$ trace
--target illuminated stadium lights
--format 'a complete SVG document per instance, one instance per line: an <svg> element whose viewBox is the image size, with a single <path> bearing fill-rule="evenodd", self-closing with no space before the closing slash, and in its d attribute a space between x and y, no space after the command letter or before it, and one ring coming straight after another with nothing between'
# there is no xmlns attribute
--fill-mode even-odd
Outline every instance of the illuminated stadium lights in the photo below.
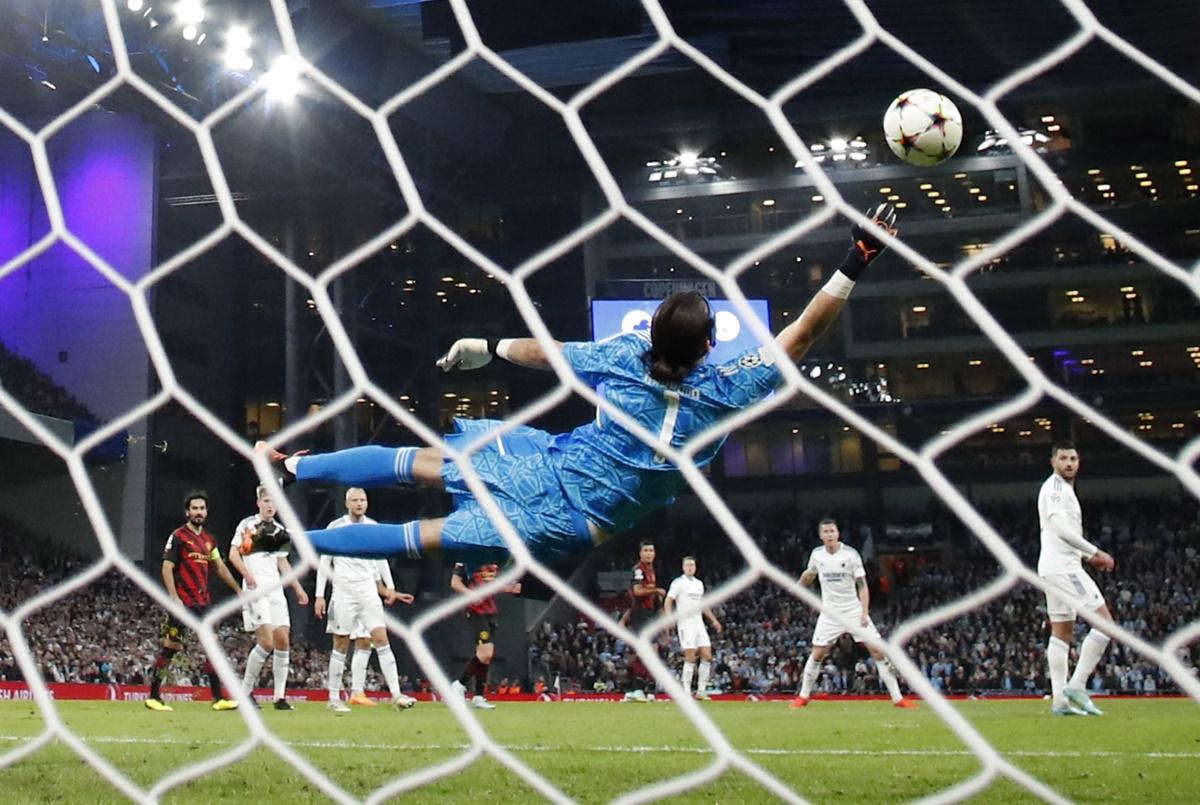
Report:
<svg viewBox="0 0 1200 805"><path fill-rule="evenodd" d="M941 196L940 192L936 190L931 190L926 193L929 198L937 198Z"/></svg>
<svg viewBox="0 0 1200 805"><path fill-rule="evenodd" d="M984 155L998 155L1011 153L1011 149L1006 138L993 130L987 130L976 150L977 154ZM1033 147L1036 152L1045 153L1045 144L1051 140L1045 133L1022 127L1017 130L1023 144Z"/></svg>
<svg viewBox="0 0 1200 805"><path fill-rule="evenodd" d="M1142 357L1145 353L1143 349L1134 349L1130 353L1132 357Z"/></svg>
<svg viewBox="0 0 1200 805"><path fill-rule="evenodd" d="M1082 303L1086 301L1086 298L1082 296L1077 296L1070 299L1071 303Z"/></svg>
<svg viewBox="0 0 1200 805"><path fill-rule="evenodd" d="M132 12L137 12L142 10L144 6L144 0L128 0L127 5L128 10Z"/></svg>
<svg viewBox="0 0 1200 805"><path fill-rule="evenodd" d="M1122 286L1118 289L1123 293L1134 292L1134 286L1129 286Z"/></svg>
<svg viewBox="0 0 1200 805"><path fill-rule="evenodd" d="M1071 297L1078 296L1080 292L1077 290L1067 290L1065 293L1066 296Z"/></svg>
<svg viewBox="0 0 1200 805"><path fill-rule="evenodd" d="M932 189L933 185L930 183L921 183L918 189L923 191L927 191Z"/></svg>
<svg viewBox="0 0 1200 805"><path fill-rule="evenodd" d="M1022 430L1017 433L1021 437L1028 437L1032 435L1032 430Z"/></svg>
<svg viewBox="0 0 1200 805"><path fill-rule="evenodd" d="M918 362L916 365L916 369L921 370L927 370L930 368L930 364L927 362Z"/></svg>
<svg viewBox="0 0 1200 805"><path fill-rule="evenodd" d="M453 392L445 392L443 395L444 398L451 399L457 397L457 393Z"/></svg>
<svg viewBox="0 0 1200 805"><path fill-rule="evenodd" d="M901 197L898 195L893 194L888 196L887 197L887 201L892 202L899 201Z"/></svg>
<svg viewBox="0 0 1200 805"><path fill-rule="evenodd" d="M1188 160L1177 160L1172 164L1176 167L1183 167L1188 166L1189 163Z"/></svg>
<svg viewBox="0 0 1200 805"><path fill-rule="evenodd" d="M860 136L849 138L836 136L824 141L814 142L810 147L810 151L813 155L813 162L822 163L829 157L835 162L845 163L848 159L851 163L864 162L868 157L868 143ZM800 167L799 162L795 167Z"/></svg>
<svg viewBox="0 0 1200 805"><path fill-rule="evenodd" d="M984 195L980 195L976 197L977 202L985 202L988 200L988 196Z"/></svg>
<svg viewBox="0 0 1200 805"><path fill-rule="evenodd" d="M700 182L708 182L726 178L720 164L715 157L702 156L693 152L684 152L678 156L664 161L652 160L645 163L645 167L649 169L647 181L652 183L667 182L678 179L677 183Z"/></svg>
<svg viewBox="0 0 1200 805"><path fill-rule="evenodd" d="M265 407L276 408L281 407L279 402L275 401L269 401L265 403Z"/></svg>
<svg viewBox="0 0 1200 805"><path fill-rule="evenodd" d="M1058 124L1051 124L1046 127L1046 131L1052 133L1056 133L1061 130L1061 126Z"/></svg>
<svg viewBox="0 0 1200 805"><path fill-rule="evenodd" d="M944 205L947 203L945 199L941 198L936 198L932 200L934 204L939 206Z"/></svg>
<svg viewBox="0 0 1200 805"><path fill-rule="evenodd" d="M1051 123L1055 122L1055 117L1052 115L1045 115L1040 118L1042 123Z"/></svg>
<svg viewBox="0 0 1200 805"><path fill-rule="evenodd" d="M889 186L879 187L879 193L886 195L892 193L892 188Z"/></svg>
<svg viewBox="0 0 1200 805"><path fill-rule="evenodd" d="M927 306L923 305L912 306L912 312L916 314L922 314L927 312Z"/></svg>
<svg viewBox="0 0 1200 805"><path fill-rule="evenodd" d="M1146 180L1139 182L1139 187L1152 187L1154 183L1150 180Z"/></svg>
<svg viewBox="0 0 1200 805"><path fill-rule="evenodd" d="M184 26L191 25L198 25L205 20L205 12L201 0L179 0L174 10L175 16L178 22Z"/></svg>
<svg viewBox="0 0 1200 805"><path fill-rule="evenodd" d="M1185 426L1183 422L1176 422L1171 425L1172 429L1183 429Z"/></svg>
<svg viewBox="0 0 1200 805"><path fill-rule="evenodd" d="M776 203L774 199L764 199L762 202L762 206L766 207L770 207L775 205Z"/></svg>
<svg viewBox="0 0 1200 805"><path fill-rule="evenodd" d="M981 194L981 188L973 187L968 190L969 194L976 195Z"/></svg>
<svg viewBox="0 0 1200 805"><path fill-rule="evenodd" d="M1106 183L1096 185L1096 189L1100 191L1107 191L1111 189L1111 185Z"/></svg>
<svg viewBox="0 0 1200 805"><path fill-rule="evenodd" d="M228 69L247 73L254 66L254 59L248 54L253 42L248 30L240 26L231 26L224 35L225 49L222 59Z"/></svg>
<svg viewBox="0 0 1200 805"><path fill-rule="evenodd" d="M823 195L818 194L812 196L811 199L812 202L817 203L823 202L825 199Z"/></svg>
<svg viewBox="0 0 1200 805"><path fill-rule="evenodd" d="M974 367L981 366L983 362L981 359L971 359L968 361L968 365Z"/></svg>
<svg viewBox="0 0 1200 805"><path fill-rule="evenodd" d="M1087 170L1087 175L1092 176L1097 176L1101 173L1100 169L1094 168Z"/></svg>
<svg viewBox="0 0 1200 805"><path fill-rule="evenodd" d="M1139 362L1139 367L1148 368L1153 366L1153 360L1144 360Z"/></svg>
<svg viewBox="0 0 1200 805"><path fill-rule="evenodd" d="M1149 174L1144 171L1140 171L1134 174L1134 178L1139 180L1148 178Z"/></svg>
<svg viewBox="0 0 1200 805"><path fill-rule="evenodd" d="M284 55L277 58L271 68L262 78L269 97L279 101L285 101L295 97L300 92L300 73L294 60L290 56Z"/></svg>
<svg viewBox="0 0 1200 805"><path fill-rule="evenodd" d="M1085 366L1092 365L1096 362L1093 358L1085 358L1080 360L1080 364Z"/></svg>
<svg viewBox="0 0 1200 805"><path fill-rule="evenodd" d="M1196 353L1200 353L1200 346L1188 346L1185 350L1189 353L1195 354Z"/></svg>
<svg viewBox="0 0 1200 805"><path fill-rule="evenodd" d="M1138 419L1144 421L1154 421L1154 415L1149 412L1139 412L1137 415Z"/></svg>
<svg viewBox="0 0 1200 805"><path fill-rule="evenodd" d="M908 206L906 202L901 201L895 203L894 206L898 209L904 209Z"/></svg>
<svg viewBox="0 0 1200 805"><path fill-rule="evenodd" d="M198 30L196 26L192 25L185 25L182 30L181 35L187 41L191 41L195 40L198 34Z"/></svg>
<svg viewBox="0 0 1200 805"><path fill-rule="evenodd" d="M967 174L965 173L956 173L953 178L962 180L967 178Z"/></svg>
<svg viewBox="0 0 1200 805"><path fill-rule="evenodd" d="M1182 176L1188 176L1192 174L1192 169L1189 167L1183 167L1178 170L1178 174Z"/></svg>
<svg viewBox="0 0 1200 805"><path fill-rule="evenodd" d="M1129 293L1124 294L1124 298L1127 299L1136 299L1139 295L1133 292L1131 292Z"/></svg>

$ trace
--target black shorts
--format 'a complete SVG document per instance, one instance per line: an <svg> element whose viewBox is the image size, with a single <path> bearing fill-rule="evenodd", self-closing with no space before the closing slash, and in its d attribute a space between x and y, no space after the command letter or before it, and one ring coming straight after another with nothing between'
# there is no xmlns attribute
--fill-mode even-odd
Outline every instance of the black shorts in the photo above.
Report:
<svg viewBox="0 0 1200 805"><path fill-rule="evenodd" d="M468 611L466 616L469 624L477 633L476 637L477 645L481 645L494 642L494 636L496 629L496 623L494 619L495 615L489 615L479 614Z"/></svg>
<svg viewBox="0 0 1200 805"><path fill-rule="evenodd" d="M186 642L192 630L172 613L168 613L161 629L161 635L163 639L182 644ZM188 611L198 619L202 619L209 609L206 605L201 607L188 607Z"/></svg>

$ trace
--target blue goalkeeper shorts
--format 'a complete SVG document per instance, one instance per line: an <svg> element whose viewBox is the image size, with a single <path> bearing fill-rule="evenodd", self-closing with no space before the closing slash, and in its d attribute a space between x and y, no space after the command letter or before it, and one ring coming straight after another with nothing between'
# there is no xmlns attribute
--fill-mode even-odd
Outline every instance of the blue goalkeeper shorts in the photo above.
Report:
<svg viewBox="0 0 1200 805"><path fill-rule="evenodd" d="M496 436L469 457L473 468L519 536L537 559L550 562L577 556L594 546L586 518L568 503L553 463L551 447L554 437L546 432L526 426L518 426L510 431ZM467 485L459 467L452 459L446 459L441 472L446 491L453 497L454 509L442 528L443 548L484 561L502 561L510 555L503 539ZM446 443L459 451L482 434L498 429L503 423L496 420L472 420L455 418L455 432L445 436Z"/></svg>

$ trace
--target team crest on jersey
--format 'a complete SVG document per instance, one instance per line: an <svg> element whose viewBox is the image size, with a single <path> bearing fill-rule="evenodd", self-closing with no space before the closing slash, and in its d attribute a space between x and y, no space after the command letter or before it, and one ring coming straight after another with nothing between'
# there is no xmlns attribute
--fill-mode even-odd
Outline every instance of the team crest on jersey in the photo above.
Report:
<svg viewBox="0 0 1200 805"><path fill-rule="evenodd" d="M746 369L752 369L762 365L762 360L761 355L757 353L747 353L740 357L738 361L739 366Z"/></svg>

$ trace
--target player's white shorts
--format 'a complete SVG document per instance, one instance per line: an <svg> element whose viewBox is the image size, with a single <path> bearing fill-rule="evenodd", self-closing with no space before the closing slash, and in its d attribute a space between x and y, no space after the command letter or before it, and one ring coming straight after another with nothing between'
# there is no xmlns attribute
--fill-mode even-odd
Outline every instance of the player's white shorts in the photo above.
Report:
<svg viewBox="0 0 1200 805"><path fill-rule="evenodd" d="M265 596L243 606L243 615L244 631L253 632L263 625L290 627L290 618L286 599L282 588L279 588Z"/></svg>
<svg viewBox="0 0 1200 805"><path fill-rule="evenodd" d="M844 634L850 633L850 630L844 627L822 612L818 618L812 640L812 646L828 646L833 644ZM870 619L864 630L872 638L881 639L880 634ZM860 614L846 614L842 618L857 625ZM864 640L857 635L853 635L855 641L860 643Z"/></svg>
<svg viewBox="0 0 1200 805"><path fill-rule="evenodd" d="M1075 620L1078 609L1094 610L1104 605L1104 599L1097 585L1088 573L1081 569L1074 572L1050 574L1041 576L1052 588L1064 592L1062 596L1047 593L1047 611L1049 619L1053 621ZM1077 604L1074 599L1081 599L1083 604Z"/></svg>
<svg viewBox="0 0 1200 805"><path fill-rule="evenodd" d="M690 624L680 623L678 627L680 650L689 650L707 647L711 647L711 641L707 630L704 624Z"/></svg>
<svg viewBox="0 0 1200 805"><path fill-rule="evenodd" d="M376 589L355 590L351 588L343 591L335 590L329 601L326 633L338 635L348 635L352 638L369 637L371 631L376 628L386 627L382 600Z"/></svg>

